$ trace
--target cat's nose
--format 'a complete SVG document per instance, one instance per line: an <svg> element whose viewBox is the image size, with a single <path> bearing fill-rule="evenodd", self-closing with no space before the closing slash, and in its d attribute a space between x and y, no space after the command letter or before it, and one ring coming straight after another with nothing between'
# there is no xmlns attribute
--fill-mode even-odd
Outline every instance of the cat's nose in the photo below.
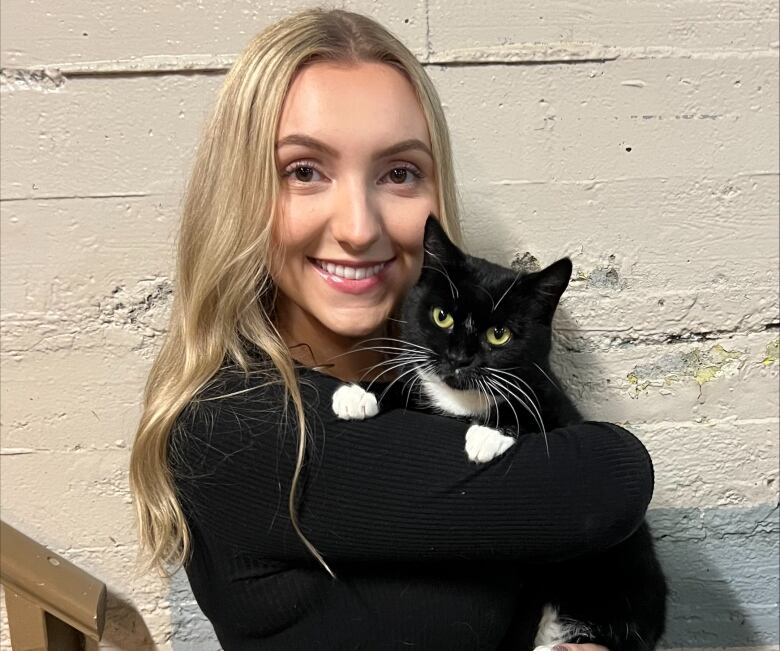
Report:
<svg viewBox="0 0 780 651"><path fill-rule="evenodd" d="M448 356L448 360L453 370L457 372L459 370L470 365L471 361L471 356L464 354L460 353L452 354L452 353Z"/></svg>

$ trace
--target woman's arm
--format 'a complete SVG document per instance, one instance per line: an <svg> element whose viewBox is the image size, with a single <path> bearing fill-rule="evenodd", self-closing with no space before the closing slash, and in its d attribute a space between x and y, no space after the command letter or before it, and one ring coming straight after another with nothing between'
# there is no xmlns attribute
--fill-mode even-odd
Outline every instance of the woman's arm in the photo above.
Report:
<svg viewBox="0 0 780 651"><path fill-rule="evenodd" d="M468 461L463 450L467 422L394 407L366 421L340 421L330 411L330 397L340 381L319 375L311 387L303 383L304 400L309 404L307 458L299 488L299 516L302 530L329 562L476 559L558 560L615 545L632 533L641 522L652 494L653 476L651 461L643 445L628 431L612 424L589 422L548 432L549 457L542 435L524 435L504 455L482 466ZM312 560L288 520L287 501L296 458L297 434L292 416L283 424L277 391L265 389L201 404L200 409L182 418L172 451L172 465L185 510L198 526L238 549L272 559L301 561Z"/></svg>

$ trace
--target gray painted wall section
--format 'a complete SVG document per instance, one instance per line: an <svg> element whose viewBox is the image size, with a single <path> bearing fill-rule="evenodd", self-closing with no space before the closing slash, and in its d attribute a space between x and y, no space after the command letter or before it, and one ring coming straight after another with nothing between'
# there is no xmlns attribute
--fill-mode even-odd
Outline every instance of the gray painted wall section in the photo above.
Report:
<svg viewBox="0 0 780 651"><path fill-rule="evenodd" d="M777 504L749 508L669 509L653 509L648 516L656 542L658 552L668 577L671 590L667 632L661 648L720 648L780 644L778 609L780 601L780 575L778 561L780 538L780 522ZM179 651L217 651L219 647L210 625L198 608L190 592L185 573L181 572L174 577L169 598L171 603L173 648Z"/></svg>
<svg viewBox="0 0 780 651"><path fill-rule="evenodd" d="M778 551L780 529L777 504L748 508L662 509L651 511L648 518L657 541L657 550L669 578L671 593L667 634L664 642L667 647L732 647L779 643L780 639L778 619L779 587Z"/></svg>

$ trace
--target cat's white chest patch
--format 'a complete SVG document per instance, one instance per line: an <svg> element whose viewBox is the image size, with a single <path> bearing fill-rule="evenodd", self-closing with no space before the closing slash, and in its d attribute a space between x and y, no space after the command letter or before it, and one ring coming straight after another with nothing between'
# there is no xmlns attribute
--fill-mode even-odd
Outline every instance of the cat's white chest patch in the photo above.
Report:
<svg viewBox="0 0 780 651"><path fill-rule="evenodd" d="M435 375L419 370L418 374L421 379L421 384L423 391L434 407L448 414L458 416L483 416L489 413L490 404L485 394L477 390L460 390L452 388Z"/></svg>

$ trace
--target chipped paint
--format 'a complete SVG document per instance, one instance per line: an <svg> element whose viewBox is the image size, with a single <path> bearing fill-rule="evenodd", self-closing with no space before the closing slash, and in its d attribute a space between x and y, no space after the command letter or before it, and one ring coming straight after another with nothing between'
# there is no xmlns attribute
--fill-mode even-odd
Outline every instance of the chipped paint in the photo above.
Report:
<svg viewBox="0 0 780 651"><path fill-rule="evenodd" d="M765 366L770 366L778 361L778 357L780 350L780 337L774 341L767 344L766 349L766 355L761 362Z"/></svg>
<svg viewBox="0 0 780 651"><path fill-rule="evenodd" d="M626 377L634 396L651 386L658 387L663 395L669 395L668 386L692 379L697 382L700 386L724 375L728 375L738 370L746 353L739 351L730 351L718 344L707 349L697 348L681 354L676 352L663 355L649 364L635 366Z"/></svg>
<svg viewBox="0 0 780 651"><path fill-rule="evenodd" d="M616 258L615 254L610 254L606 265L599 266L588 272L578 269L574 275L573 282L585 282L586 287L592 287L601 289L622 290L629 284L622 278L618 270L614 265Z"/></svg>
<svg viewBox="0 0 780 651"><path fill-rule="evenodd" d="M619 273L613 266L595 269L587 276L587 287L593 287L615 289L622 289L625 285L625 281L621 280Z"/></svg>
<svg viewBox="0 0 780 651"><path fill-rule="evenodd" d="M535 272L541 270L541 266L538 259L529 252L527 251L522 254L516 253L511 263L511 269L519 273L521 272L528 273Z"/></svg>
<svg viewBox="0 0 780 651"><path fill-rule="evenodd" d="M146 327L156 313L167 310L173 294L173 284L168 278L153 278L155 279L138 281L133 289L122 286L115 286L108 297L102 300L99 306L99 318L102 323L116 326L141 328Z"/></svg>
<svg viewBox="0 0 780 651"><path fill-rule="evenodd" d="M58 91L65 85L65 78L60 70L56 68L44 68L29 70L24 69L4 68L0 71L0 92L10 92L22 90L31 90L47 92Z"/></svg>

